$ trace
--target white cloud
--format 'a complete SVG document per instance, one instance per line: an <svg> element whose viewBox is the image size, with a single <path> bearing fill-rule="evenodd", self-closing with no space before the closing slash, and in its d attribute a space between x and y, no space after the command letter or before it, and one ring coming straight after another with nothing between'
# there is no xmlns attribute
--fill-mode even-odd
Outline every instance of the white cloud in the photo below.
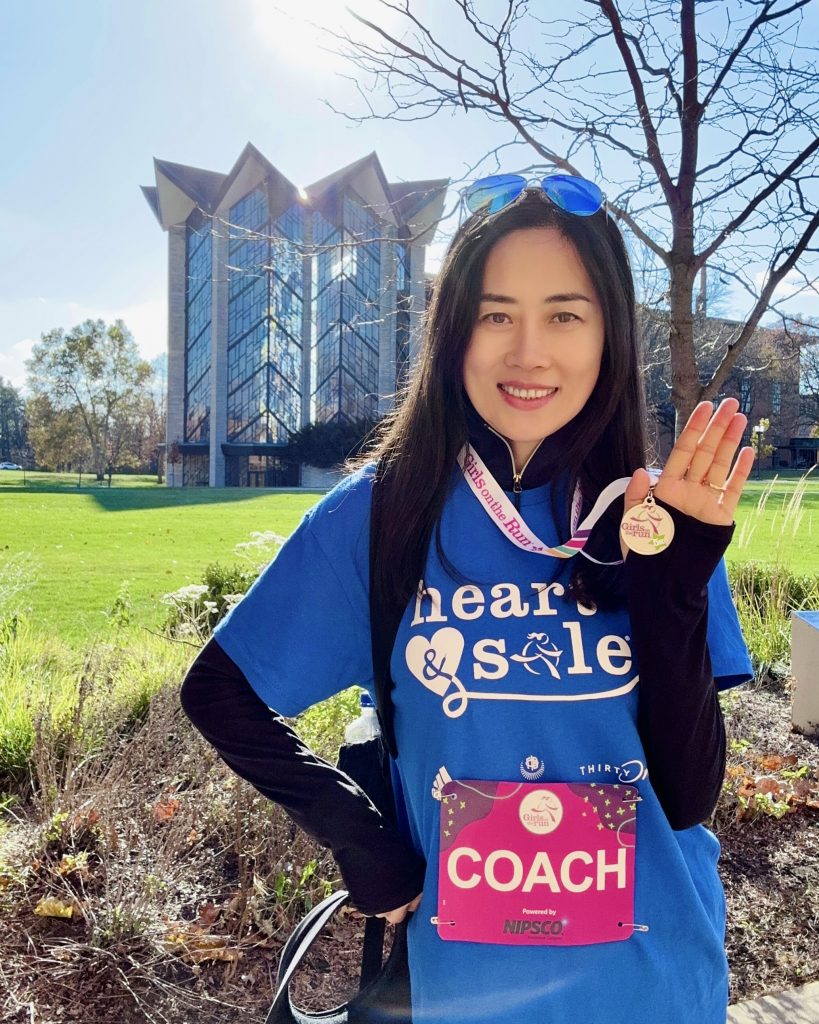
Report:
<svg viewBox="0 0 819 1024"><path fill-rule="evenodd" d="M27 338L17 342L4 351L0 351L0 377L10 381L14 387L20 388L24 385L26 376L25 360L30 357L35 340Z"/></svg>
<svg viewBox="0 0 819 1024"><path fill-rule="evenodd" d="M151 298L125 307L115 308L92 307L74 303L68 303L71 322L75 324L80 323L87 319L101 319L109 324L120 318L132 333L142 356L150 361L165 351L167 344L167 308L164 300L160 298Z"/></svg>
<svg viewBox="0 0 819 1024"><path fill-rule="evenodd" d="M808 285L801 274L794 270L785 276L774 291L774 301L780 301L787 300L796 295L809 299L815 299L819 294L819 285L816 281ZM768 277L767 271L759 271L754 276L754 284L760 292Z"/></svg>

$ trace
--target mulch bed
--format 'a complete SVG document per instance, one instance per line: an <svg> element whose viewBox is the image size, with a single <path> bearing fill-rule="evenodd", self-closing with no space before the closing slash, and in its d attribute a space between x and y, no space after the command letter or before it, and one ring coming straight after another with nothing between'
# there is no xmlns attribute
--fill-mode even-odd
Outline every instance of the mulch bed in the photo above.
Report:
<svg viewBox="0 0 819 1024"><path fill-rule="evenodd" d="M722 846L720 873L725 887L728 910L726 945L731 972L731 1002L744 1000L819 980L819 808L815 802L819 785L819 736L807 737L791 731L792 680L769 680L766 686L742 686L731 699L726 720L728 734L735 747L750 743L745 749L729 753L728 772L741 786L747 779L774 784L783 777L778 763L810 766L802 786L809 791L807 804L780 818L764 812L737 822L736 802L724 797L716 815L715 830Z"/></svg>
<svg viewBox="0 0 819 1024"><path fill-rule="evenodd" d="M112 941L105 949L89 946L82 917L69 921L31 916L34 904L44 890L32 869L24 896L0 877L0 1021L45 1024L82 1019L83 1024L227 1024L261 1022L272 997L279 949L291 925L284 918L267 931L230 904L229 894L237 887L238 867L223 850L200 844L183 856L174 889L188 940L187 956L159 951L141 934ZM731 1002L735 1002L819 980L819 737L806 737L790 731L791 682L771 679L763 685L748 685L725 696L724 705L730 749L725 789L712 825L723 847L720 868L728 904L727 950L731 969ZM307 1010L329 1009L356 991L364 919L345 909L310 952L292 987L297 1003ZM156 748L141 751L147 768L135 763L136 802L160 791L150 769L163 774L162 756L174 756L177 774L182 758L200 773L205 750L179 726L171 709L169 721L154 728ZM4 837L6 862L30 863L33 829L11 828ZM179 787L174 798L154 806L171 816L167 828L177 827L181 838L195 821L184 818L187 792ZM138 860L156 855L149 848L122 841L123 869L136 872ZM298 865L314 854L299 847L294 834L279 837ZM203 947L197 928L201 922L203 931L225 938L215 951ZM185 749L167 754L169 738L174 731ZM38 868L43 877L56 861ZM90 894L94 873L83 884ZM333 869L322 859L318 871ZM191 950L202 956L193 964Z"/></svg>

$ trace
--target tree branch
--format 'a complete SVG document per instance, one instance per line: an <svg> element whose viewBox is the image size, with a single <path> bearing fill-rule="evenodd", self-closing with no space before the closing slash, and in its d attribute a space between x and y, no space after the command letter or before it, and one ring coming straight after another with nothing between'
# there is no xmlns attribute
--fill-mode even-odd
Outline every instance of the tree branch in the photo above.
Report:
<svg viewBox="0 0 819 1024"><path fill-rule="evenodd" d="M786 276L794 267L808 246L815 233L819 230L819 210L812 217L799 240L786 257L778 266L773 266L784 253L780 251L771 262L771 271L750 314L747 318L740 334L728 350L709 383L703 389L703 399L711 398L711 394L728 375L736 363L742 351L756 329L762 317L769 307L774 291Z"/></svg>
<svg viewBox="0 0 819 1024"><path fill-rule="evenodd" d="M762 203L766 199L776 192L781 185L793 175L794 171L804 164L814 153L819 152L819 137L816 137L797 157L773 178L767 187L758 193L737 216L732 219L717 235L710 245L695 257L694 267L698 271L724 242L726 238L740 227Z"/></svg>
<svg viewBox="0 0 819 1024"><path fill-rule="evenodd" d="M612 0L599 0L599 5L609 22L614 40L620 54L633 91L647 144L647 154L670 208L675 209L677 201L676 191L663 158L656 131L650 112L643 84L628 45L619 14Z"/></svg>

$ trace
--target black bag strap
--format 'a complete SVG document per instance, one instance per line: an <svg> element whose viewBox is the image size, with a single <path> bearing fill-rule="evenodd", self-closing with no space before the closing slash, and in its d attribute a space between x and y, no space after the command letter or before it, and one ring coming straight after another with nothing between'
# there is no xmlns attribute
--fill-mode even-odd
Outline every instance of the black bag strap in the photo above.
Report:
<svg viewBox="0 0 819 1024"><path fill-rule="evenodd" d="M299 923L290 936L281 953L277 975L276 996L266 1018L266 1024L272 1024L283 1017L284 1007L290 1005L289 986L293 976L310 947L316 940L325 926L341 907L349 901L349 893L345 890L339 890L314 907Z"/></svg>
<svg viewBox="0 0 819 1024"><path fill-rule="evenodd" d="M289 988L295 973L324 928L340 909L349 902L349 893L345 890L339 890L314 907L296 927L282 950L277 974L276 995L266 1018L266 1024L273 1024L300 1019L298 1010L294 1014ZM360 990L367 999L366 989L372 986L382 969L383 941L386 921L382 918L367 918L365 925L364 950ZM385 970L395 977L406 975L406 929L407 919L396 926L392 949ZM333 1024L334 1020L348 1022L343 1007L336 1011L326 1011L315 1016L302 1014L305 1020L321 1019L326 1024Z"/></svg>
<svg viewBox="0 0 819 1024"><path fill-rule="evenodd" d="M386 930L386 919L379 917L367 917L365 922L360 979L360 989L363 989L376 978L383 965L383 953Z"/></svg>
<svg viewBox="0 0 819 1024"><path fill-rule="evenodd" d="M397 744L394 729L394 719L391 692L394 684L390 673L390 660L402 614L402 609L388 608L376 600L375 573L378 562L378 537L383 514L382 507L384 484L379 465L373 478L370 525L369 552L369 601L371 642L377 712L384 742L392 758L397 758Z"/></svg>

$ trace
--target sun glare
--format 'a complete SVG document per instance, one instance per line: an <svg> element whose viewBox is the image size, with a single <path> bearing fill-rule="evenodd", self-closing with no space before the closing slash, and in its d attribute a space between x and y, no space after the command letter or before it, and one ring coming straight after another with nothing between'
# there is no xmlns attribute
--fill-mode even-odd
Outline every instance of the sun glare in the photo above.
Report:
<svg viewBox="0 0 819 1024"><path fill-rule="evenodd" d="M329 73L350 69L344 59L333 52L340 44L335 42L330 33L342 34L346 30L354 33L367 31L359 27L349 13L347 7L364 17L373 19L385 27L390 27L395 15L375 0L350 0L349 4L339 0L253 0L253 34L264 48L275 55L277 59L292 66L324 71Z"/></svg>

